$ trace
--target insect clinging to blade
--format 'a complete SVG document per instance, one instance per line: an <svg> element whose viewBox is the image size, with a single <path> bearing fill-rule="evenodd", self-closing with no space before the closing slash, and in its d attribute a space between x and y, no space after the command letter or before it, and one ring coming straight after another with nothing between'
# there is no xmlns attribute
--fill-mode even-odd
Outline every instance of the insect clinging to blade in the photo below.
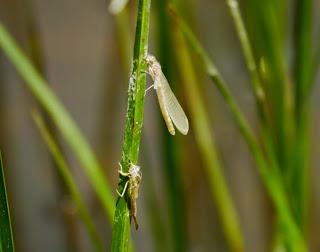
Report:
<svg viewBox="0 0 320 252"><path fill-rule="evenodd" d="M128 178L127 182L126 182L122 192L121 194L117 189L117 192L120 197L123 197L128 187L128 193L130 200L129 215L130 213L130 222L132 217L133 219L135 224L135 228L138 229L137 212L137 203L139 188L142 178L142 174L140 170L140 166L132 164L131 163L127 173L122 171L122 167L120 163L119 164L120 168L119 173L123 176Z"/></svg>
<svg viewBox="0 0 320 252"><path fill-rule="evenodd" d="M147 90L152 87L156 90L157 95L161 111L169 132L171 135L175 135L175 129L173 125L175 125L178 130L184 135L188 134L189 127L189 123L187 118L182 108L174 94L171 89L167 80L162 71L160 64L154 56L149 54L146 59L148 66L148 72L152 78L154 82L152 86L147 89Z"/></svg>

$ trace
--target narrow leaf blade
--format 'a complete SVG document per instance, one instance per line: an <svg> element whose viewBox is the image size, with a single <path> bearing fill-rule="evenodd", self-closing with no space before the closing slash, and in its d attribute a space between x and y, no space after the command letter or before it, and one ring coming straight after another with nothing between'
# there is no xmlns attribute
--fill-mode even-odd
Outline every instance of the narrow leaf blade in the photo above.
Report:
<svg viewBox="0 0 320 252"><path fill-rule="evenodd" d="M3 167L1 153L0 151L0 251L10 252L14 252L14 247L12 231L10 217L9 207L7 195L6 190L5 180Z"/></svg>

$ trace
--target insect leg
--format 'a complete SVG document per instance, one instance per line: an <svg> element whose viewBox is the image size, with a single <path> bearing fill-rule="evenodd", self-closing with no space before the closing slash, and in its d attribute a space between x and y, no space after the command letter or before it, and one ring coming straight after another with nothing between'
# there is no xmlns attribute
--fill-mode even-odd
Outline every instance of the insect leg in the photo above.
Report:
<svg viewBox="0 0 320 252"><path fill-rule="evenodd" d="M148 91L155 86L154 85L154 84L150 86L145 90L145 97L147 93L147 91Z"/></svg>
<svg viewBox="0 0 320 252"><path fill-rule="evenodd" d="M116 191L118 195L122 198L124 195L126 191L129 181L127 181L121 194L117 189Z"/></svg>
<svg viewBox="0 0 320 252"><path fill-rule="evenodd" d="M150 86L145 90L145 96L147 92L148 91L155 86L154 85L154 84Z"/></svg>
<svg viewBox="0 0 320 252"><path fill-rule="evenodd" d="M120 170L118 171L120 175L121 174L123 176L127 177L131 174L129 172L125 173L127 172L123 172L121 163L120 162L118 163L120 167Z"/></svg>
<svg viewBox="0 0 320 252"><path fill-rule="evenodd" d="M136 215L132 215L133 221L134 219L135 229L138 230L139 226Z"/></svg>

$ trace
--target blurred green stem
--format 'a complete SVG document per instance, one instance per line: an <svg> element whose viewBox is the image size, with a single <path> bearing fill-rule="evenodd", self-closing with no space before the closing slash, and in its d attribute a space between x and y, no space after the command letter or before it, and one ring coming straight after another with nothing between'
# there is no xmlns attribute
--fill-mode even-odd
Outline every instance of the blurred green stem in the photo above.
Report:
<svg viewBox="0 0 320 252"><path fill-rule="evenodd" d="M295 72L295 110L296 130L294 154L294 161L291 174L291 190L295 196L293 202L293 208L295 215L296 221L302 230L305 231L306 217L308 206L310 162L310 143L309 139L310 129L309 125L310 117L310 90L313 85L313 76L312 40L312 12L313 0L307 0L301 1L296 0L295 18Z"/></svg>
<svg viewBox="0 0 320 252"><path fill-rule="evenodd" d="M312 72L312 82L315 82L316 79L319 71L320 63L320 42L319 44L320 38L320 32L319 30L316 41L318 41L318 44L317 42L316 47L313 59Z"/></svg>
<svg viewBox="0 0 320 252"><path fill-rule="evenodd" d="M303 107L305 102L309 95L310 88L312 85L311 81L312 65L312 12L313 0L295 0L296 7L295 20L295 72L295 98L296 116L299 117L300 111Z"/></svg>
<svg viewBox="0 0 320 252"><path fill-rule="evenodd" d="M128 172L130 163L136 164L138 161L140 141L143 122L144 100L146 80L146 63L145 59L147 55L148 44L149 26L150 10L151 0L139 0L138 6L136 32L135 37L133 61L132 62L132 69L130 75L128 90L128 101L122 153L121 163L124 172ZM130 236L130 227L129 216L126 197L119 197L117 203L114 220L111 251L116 252L128 251ZM119 173L119 185L118 190L123 191L124 182Z"/></svg>
<svg viewBox="0 0 320 252"><path fill-rule="evenodd" d="M117 39L118 46L120 54L120 59L123 66L124 73L128 73L126 72L129 71L130 67L130 61L132 46L132 42L133 42L131 34L132 34L130 27L130 13L127 5L120 13L115 16L116 27Z"/></svg>
<svg viewBox="0 0 320 252"><path fill-rule="evenodd" d="M100 166L94 155L92 150L77 126L56 96L50 89L45 81L33 66L27 57L26 57L10 35L0 23L0 45L12 63L25 81L25 83L39 102L51 117L60 130L60 131L81 163L104 208L106 216L110 220L112 219L114 210L114 202L111 191Z"/></svg>
<svg viewBox="0 0 320 252"><path fill-rule="evenodd" d="M164 161L164 168L166 195L168 203L169 231L168 229L169 237L172 237L169 242L173 241L173 247L170 249L176 252L183 252L187 250L188 246L187 223L187 213L184 211L185 207L185 196L183 193L183 167L180 167L183 161L178 154L178 150L184 149L182 141L178 138L174 138L169 134L166 126L164 126L162 115L159 114L162 127L163 150L165 158ZM175 50L170 35L172 29L167 11L167 5L170 0L164 0L160 1L156 1L155 7L157 16L157 37L159 52L159 60L161 63L162 70L170 84L171 88L177 92L181 91L182 87L173 85L176 83L176 77L173 73L175 63L172 59ZM187 4L184 5L186 9Z"/></svg>
<svg viewBox="0 0 320 252"><path fill-rule="evenodd" d="M88 210L75 181L71 173L67 163L63 155L53 137L50 133L49 128L45 124L44 120L38 111L34 110L33 109L32 114L33 118L40 132L43 139L46 143L56 163L56 167L61 175L67 187L70 192L71 196L78 208L81 218L93 244L95 251L100 252L104 251L103 246L93 221Z"/></svg>
<svg viewBox="0 0 320 252"><path fill-rule="evenodd" d="M272 139L271 131L269 129L271 125L270 121L266 95L259 75L252 48L245 25L244 24L240 10L237 0L226 0L231 15L240 41L249 73L250 73L253 92L254 93L262 127L262 137L265 143L265 147L269 157L272 161L270 162L276 163L276 154L274 148L274 143Z"/></svg>
<svg viewBox="0 0 320 252"><path fill-rule="evenodd" d="M252 49L242 17L240 11L238 3L236 0L226 0L228 6L232 17L234 22L235 27L239 37L244 55L245 60L251 77L252 88L254 92L259 113L263 128L266 128L268 124L268 112L266 100L266 96L259 76Z"/></svg>
<svg viewBox="0 0 320 252"><path fill-rule="evenodd" d="M179 25L185 37L193 49L200 57L204 65L205 70L214 83L229 106L235 122L243 136L257 164L260 174L280 217L281 223L287 233L286 237L293 250L298 252L307 251L304 241L300 232L294 221L283 185L282 184L281 178L278 172L278 167L275 167L276 163L273 162L269 163L265 159L263 154L247 122L238 106L230 92L228 87L212 61L210 59L190 29L183 21L181 18L176 17Z"/></svg>
<svg viewBox="0 0 320 252"><path fill-rule="evenodd" d="M199 83L193 66L191 57L188 50L181 33L180 30L175 27L174 39L176 48L180 48L176 52L177 57L181 75L187 94L193 119L191 121L194 131L196 140L205 164L204 165L213 198L217 206L222 223L223 229L231 251L238 252L245 251L244 242L237 213L235 208L226 182L223 173L213 138L211 134L210 124L200 91L196 84Z"/></svg>
<svg viewBox="0 0 320 252"><path fill-rule="evenodd" d="M15 251L14 246L12 230L11 225L10 215L9 204L7 195L5 179L3 166L1 152L0 153L0 252L13 252Z"/></svg>
<svg viewBox="0 0 320 252"><path fill-rule="evenodd" d="M150 228L152 233L154 252L172 251L168 247L168 232L165 226L166 226L163 219L163 214L164 212L160 206L161 203L156 196L155 186L158 181L158 177L153 174L150 169L145 169L143 174L144 178L148 178L146 182L144 179L144 188L145 188L144 192L146 204L146 212L148 216L148 220L150 224ZM142 146L144 150L144 156L143 164L147 167L151 167L152 164L148 154L150 149L150 146L144 138L143 139Z"/></svg>

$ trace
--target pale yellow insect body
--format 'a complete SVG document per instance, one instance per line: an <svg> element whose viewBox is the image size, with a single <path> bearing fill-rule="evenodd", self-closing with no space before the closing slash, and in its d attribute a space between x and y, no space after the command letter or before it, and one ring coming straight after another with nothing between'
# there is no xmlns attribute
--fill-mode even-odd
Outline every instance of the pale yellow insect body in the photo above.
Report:
<svg viewBox="0 0 320 252"><path fill-rule="evenodd" d="M168 82L161 69L161 66L154 56L148 55L146 59L148 66L148 72L152 78L154 82L153 86L156 91L159 103L160 109L162 113L164 119L169 132L171 135L175 135L175 131L173 123L181 133L185 135L187 134L189 129L189 125L188 120L183 110L171 89Z"/></svg>
<svg viewBox="0 0 320 252"><path fill-rule="evenodd" d="M123 172L121 164L120 165L119 163L120 167L119 173L123 176L128 177L128 180L125 185L122 193L117 192L120 197L123 197L125 193L127 188L128 188L128 192L130 200L130 210L129 208L130 219L133 218L135 224L135 228L138 229L139 225L138 226L137 215L137 202L139 190L139 188L142 178L142 174L140 170L140 166L132 164L131 164L127 173Z"/></svg>

